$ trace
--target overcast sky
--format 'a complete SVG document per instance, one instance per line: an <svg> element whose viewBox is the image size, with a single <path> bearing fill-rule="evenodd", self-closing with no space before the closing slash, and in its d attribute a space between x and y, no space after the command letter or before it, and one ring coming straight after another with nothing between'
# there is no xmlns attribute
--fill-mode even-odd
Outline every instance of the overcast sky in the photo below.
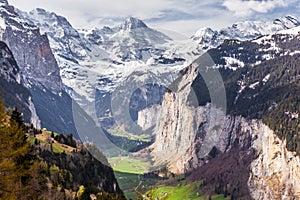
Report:
<svg viewBox="0 0 300 200"><path fill-rule="evenodd" d="M82 28L101 27L104 25L114 25L121 22L125 18L131 16L144 20L150 27L157 29L164 29L174 31L189 36L193 34L198 29L206 26L211 27L216 29L228 26L237 21L252 20L272 20L276 18L290 14L300 19L300 0L144 0L53 0L8 0L10 4L24 11L29 11L38 7L51 11L66 17L71 24L77 28Z"/></svg>

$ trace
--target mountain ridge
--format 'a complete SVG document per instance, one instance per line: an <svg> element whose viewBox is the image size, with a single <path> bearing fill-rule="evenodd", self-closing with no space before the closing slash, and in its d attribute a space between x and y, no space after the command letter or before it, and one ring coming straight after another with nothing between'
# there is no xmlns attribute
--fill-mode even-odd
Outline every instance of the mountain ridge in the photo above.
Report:
<svg viewBox="0 0 300 200"><path fill-rule="evenodd" d="M44 10L40 11L35 10L28 13L17 11L21 15L23 19L41 26L41 30L49 35L50 45L58 62L60 69L60 73L64 84L69 94L86 110L91 114L94 108L95 93L99 90L103 95L95 97L100 99L105 94L110 95L122 82L127 80L129 76L134 76L133 71L141 71L144 75L149 71L157 76L157 79L166 79L170 82L168 74L170 72L175 74L186 63L185 54L178 50L180 46L169 48L174 42L164 34L150 28L143 22L132 17L125 19L121 25L113 27L104 27L101 29L96 28L89 30L77 30L68 23L62 23L58 20L68 21L66 19L50 12ZM124 30L119 28L123 26ZM63 35L56 35L60 33Z"/></svg>
<svg viewBox="0 0 300 200"><path fill-rule="evenodd" d="M187 174L191 173L205 182L203 186L210 196L217 191L235 199L248 198L262 199L299 197L299 172L296 167L299 163L299 123L297 113L300 113L299 106L299 55L297 51L299 40L298 27L248 41L226 40L216 48L211 49L183 71L181 75L168 92L164 96L159 113L152 114L159 116L154 129L157 140L148 148L157 165L166 164L171 172L182 174ZM205 75L218 72L222 77L226 93L223 99L226 103L226 111L219 107L222 103L222 96L219 90L209 90L218 83L217 77L205 79ZM235 161L239 167L248 169L244 172L244 184L248 184L246 190L238 190L242 185L236 185L234 175ZM218 164L212 171L212 165L230 157L228 152L239 152L239 157L231 163L232 168ZM230 189L227 188L226 184L230 184ZM210 179L212 175L216 179ZM240 166L239 162L245 163Z"/></svg>
<svg viewBox="0 0 300 200"><path fill-rule="evenodd" d="M295 16L288 15L284 17L277 18L272 21L251 21L239 22L235 23L231 26L217 30L213 30L210 28L202 28L197 31L191 38L192 39L199 44L198 48L203 49L208 49L214 47L216 47L222 43L226 39L237 39L242 41L247 40L255 39L260 36L267 35L283 30L289 29L300 25L300 23Z"/></svg>
<svg viewBox="0 0 300 200"><path fill-rule="evenodd" d="M126 19L125 20L120 26L120 30L129 30L139 28L148 28L148 27L143 21L133 17L130 17Z"/></svg>

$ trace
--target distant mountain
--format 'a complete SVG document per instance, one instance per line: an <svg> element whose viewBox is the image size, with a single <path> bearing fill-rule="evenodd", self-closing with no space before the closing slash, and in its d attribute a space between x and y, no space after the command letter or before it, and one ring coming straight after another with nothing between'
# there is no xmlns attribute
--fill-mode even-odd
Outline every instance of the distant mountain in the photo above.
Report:
<svg viewBox="0 0 300 200"><path fill-rule="evenodd" d="M300 23L295 17L288 15L288 16L276 19L273 21L249 21L234 23L232 26L218 30L213 30L210 28L202 28L197 31L192 37L193 40L199 44L198 49L207 49L211 48L216 47L221 44L224 40L229 39L235 39L243 41L248 40L254 39L260 36L271 34L283 30L289 29L300 25Z"/></svg>
<svg viewBox="0 0 300 200"><path fill-rule="evenodd" d="M170 49L166 46L168 42L171 42L171 39L167 36L161 33L150 28L142 21L135 18L131 17L128 18L120 25L111 29L113 31L108 35L108 40L103 42L104 48L118 56L122 61L139 60L145 63L152 57L154 62L166 53Z"/></svg>
<svg viewBox="0 0 300 200"><path fill-rule="evenodd" d="M143 77L138 78L140 82L153 78L167 84L171 82L175 74L186 65L193 56L188 56L186 49L181 50L183 46L170 38L164 34L150 28L146 24L140 20L132 17L125 19L123 23L115 27L103 27L102 29L96 28L89 30L77 30L71 26L67 19L42 9L36 9L28 13L17 10L22 19L37 26L48 35L51 47L57 60L63 82L66 87L68 92L80 105L83 108L91 114L95 114L94 107L94 102L108 102L101 105L101 108L96 108L96 113L105 126L111 124L111 121L104 116L109 116L110 111L106 114L98 111L110 109L109 100L106 100L116 88L122 83L127 80L131 80L135 82L136 78L129 78L133 72L143 74ZM149 71L151 78L147 76Z"/></svg>
<svg viewBox="0 0 300 200"><path fill-rule="evenodd" d="M120 30L125 30L123 31L130 30L141 28L148 28L148 27L143 21L133 17L130 17L126 19L119 27Z"/></svg>
<svg viewBox="0 0 300 200"><path fill-rule="evenodd" d="M120 25L112 28L106 27L100 29L96 28L89 30L77 30L71 26L67 19L52 12L49 12L42 9L37 9L28 13L17 11L23 19L37 26L50 37L50 44L61 70L61 75L64 83L75 90L78 94L82 94L90 100L90 95L91 91L88 91L88 87L99 83L93 77L86 83L79 83L87 88L85 89L76 88L75 83L80 82L81 76L88 76L93 70L97 70L98 74L97 78L108 77L111 81L115 82L122 77L126 76L125 72L126 68L131 68L138 64L144 65L148 60L151 64L164 62L173 63L182 63L184 60L182 56L176 55L176 52L172 52L167 43L172 40L165 35L148 27L140 20L131 17L127 19ZM108 67L118 71L119 78L107 75L107 73L113 73Z"/></svg>

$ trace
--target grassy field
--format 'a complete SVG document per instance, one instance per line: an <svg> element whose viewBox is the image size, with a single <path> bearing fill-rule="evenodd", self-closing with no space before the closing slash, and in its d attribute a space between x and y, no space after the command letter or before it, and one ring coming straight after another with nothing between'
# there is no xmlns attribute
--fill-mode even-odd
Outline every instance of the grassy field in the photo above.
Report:
<svg viewBox="0 0 300 200"><path fill-rule="evenodd" d="M51 131L44 131L43 129L42 133L37 134L35 137L30 136L29 139L33 144L36 138L40 144L46 144L50 145L49 142L50 139L52 142L52 149L54 153L60 153L64 152L66 153L70 152L74 150L74 148L63 144L61 144L56 141L52 138L50 137L51 135ZM56 133L54 133L54 136L59 135Z"/></svg>
<svg viewBox="0 0 300 200"><path fill-rule="evenodd" d="M161 185L163 186L158 186L152 189L145 193L144 198L144 199L148 199L150 200L154 199L169 200L205 200L209 198L205 195L201 194L199 190L201 182L200 181L192 184L185 184L184 182L176 186L167 186ZM223 195L213 195L210 199L217 200L226 200Z"/></svg>
<svg viewBox="0 0 300 200"><path fill-rule="evenodd" d="M189 200L198 200L202 197L199 192L197 192L198 189L200 185L200 182L197 182L190 185L184 185L184 184L176 186L166 186L162 185L152 189L145 194L145 199L155 199L157 198L165 200L180 200L184 199Z"/></svg>
<svg viewBox="0 0 300 200"><path fill-rule="evenodd" d="M148 163L142 162L140 160L128 157L111 157L113 158L108 158L109 162L114 170L114 171L121 172L129 173L134 174L142 174L148 171L149 165Z"/></svg>
<svg viewBox="0 0 300 200"><path fill-rule="evenodd" d="M159 179L155 178L144 178L143 173L148 172L150 165L134 158L128 157L114 157L108 159L114 171L120 187L123 191L127 199L137 200L138 199L147 199L151 200L155 199L170 200L192 200L207 199L207 196L202 195L200 192L200 181L186 186L185 181L180 181L180 184L173 186L166 186L164 180ZM211 198L217 200L224 200L223 195L216 195ZM178 177L174 179L175 182L178 178Z"/></svg>
<svg viewBox="0 0 300 200"><path fill-rule="evenodd" d="M156 181L153 179L147 179L143 178L143 173L148 172L150 164L148 163L143 162L137 159L128 156L126 157L116 157L108 158L109 162L114 170L115 175L118 181L120 187L123 191L127 199L138 200L136 199L141 199L143 193L147 191L149 187L155 185Z"/></svg>
<svg viewBox="0 0 300 200"><path fill-rule="evenodd" d="M118 128L114 129L109 129L108 132L113 135L118 136L125 137L131 140L139 140L145 142L150 142L151 139L149 135L143 134L139 135L135 135L128 132L127 132L121 128Z"/></svg>
<svg viewBox="0 0 300 200"><path fill-rule="evenodd" d="M136 199L141 199L144 192L146 192L148 189L156 184L157 180L153 179L147 179L143 178L143 175L139 174L126 173L122 172L116 172L117 171L114 172L119 185L122 190L127 198L127 199L138 200Z"/></svg>
<svg viewBox="0 0 300 200"><path fill-rule="evenodd" d="M180 184L173 186L168 186L164 185L165 181L160 179L154 178L144 178L143 173L148 172L149 164L148 164L136 159L128 157L114 157L108 159L115 172L115 175L118 181L120 187L123 191L127 199L137 200L138 199L147 199L151 200L153 199L176 200L193 200L206 199L206 196L202 196L199 190L201 182L196 182L189 185L185 185L183 180ZM213 196L213 199L220 200L224 199L223 196ZM176 179L173 180L176 181Z"/></svg>
<svg viewBox="0 0 300 200"><path fill-rule="evenodd" d="M138 196L135 191L135 188L139 186L140 182L140 176L142 175L137 174L125 173L119 172L115 172L115 175L117 179L118 183L120 187L123 191L127 199L137 199L137 195Z"/></svg>
<svg viewBox="0 0 300 200"><path fill-rule="evenodd" d="M64 147L60 144L56 143L53 143L52 146L53 152L56 153L68 152L69 150L69 149Z"/></svg>
<svg viewBox="0 0 300 200"><path fill-rule="evenodd" d="M44 130L42 130L42 133L46 134L51 136L52 131ZM52 132L54 133L54 136L60 135L58 133Z"/></svg>
<svg viewBox="0 0 300 200"><path fill-rule="evenodd" d="M212 200L230 200L230 198L228 198L230 197L226 198L222 195L213 195L212 198Z"/></svg>

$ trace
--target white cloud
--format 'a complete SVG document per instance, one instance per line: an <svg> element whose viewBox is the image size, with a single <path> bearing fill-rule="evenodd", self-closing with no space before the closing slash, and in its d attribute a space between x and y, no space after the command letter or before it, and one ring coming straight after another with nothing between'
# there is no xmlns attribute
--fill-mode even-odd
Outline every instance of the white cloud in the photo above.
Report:
<svg viewBox="0 0 300 200"><path fill-rule="evenodd" d="M148 1L134 0L50 0L8 0L10 4L24 11L28 11L38 7L54 12L60 15L65 16L72 25L77 28L82 28L101 27L104 25L113 26L120 22L125 18L129 16L133 16L144 20L154 28L168 29L182 33L190 36L196 30L204 26L208 26L214 28L219 28L228 26L237 21L254 19L258 16L265 20L268 19L272 20L275 17L280 17L279 15L293 14L298 13L298 9L290 14L286 9L290 12L290 8L294 8L299 4L299 0L264 0L260 1L254 0L189 0L152 0ZM285 8L279 12L277 8ZM295 2L290 5L289 2Z"/></svg>
<svg viewBox="0 0 300 200"><path fill-rule="evenodd" d="M280 7L284 7L288 6L289 1L283 0L264 0L260 1L256 0L226 0L223 2L223 6L225 6L228 10L233 12L237 16L243 16L241 17L249 16L257 12L258 13L266 13L276 8Z"/></svg>
<svg viewBox="0 0 300 200"><path fill-rule="evenodd" d="M192 30L196 30L200 28L203 20L214 21L214 19L220 15L220 10L217 6L220 0L209 0L205 1L191 0L152 0L148 1L134 0L126 0L122 1L116 0L55 0L48 1L44 0L8 0L9 3L24 11L29 11L35 8L39 7L49 11L52 11L60 15L65 16L72 25L77 28L90 28L96 26L100 26L107 25L112 26L129 16L133 16L139 18L156 26L167 26L165 27L159 27L174 30L174 31L178 29L184 33L189 35L193 34ZM219 24L221 20L215 20ZM200 24L197 26L194 24Z"/></svg>
<svg viewBox="0 0 300 200"><path fill-rule="evenodd" d="M151 16L158 16L161 10L171 6L170 1L154 0L149 1L131 0L122 1L116 0L53 0L49 1L43 0L8 0L13 5L15 5L21 9L28 11L33 9L37 7L45 8L46 10L53 11L59 13L64 13L71 14L72 12L72 17L75 17L80 20L80 17L86 18L87 17L96 16L105 18L112 17L125 17L133 15L140 18L147 18Z"/></svg>

